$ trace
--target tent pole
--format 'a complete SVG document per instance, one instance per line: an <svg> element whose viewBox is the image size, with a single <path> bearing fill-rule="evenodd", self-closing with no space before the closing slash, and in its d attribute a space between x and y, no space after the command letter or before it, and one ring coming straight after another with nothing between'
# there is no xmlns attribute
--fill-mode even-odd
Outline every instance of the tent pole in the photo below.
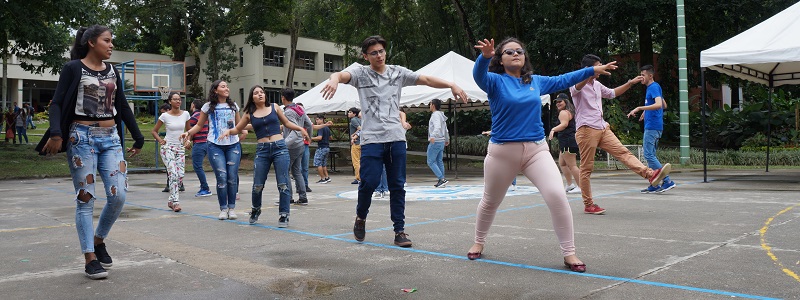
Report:
<svg viewBox="0 0 800 300"><path fill-rule="evenodd" d="M706 119L706 91L705 72L706 68L701 68L701 124L702 136L703 158L703 182L707 184L707 143L706 139L707 131L705 119Z"/></svg>
<svg viewBox="0 0 800 300"><path fill-rule="evenodd" d="M455 103L456 99L453 99L451 103L451 107L453 107L453 115L454 139L453 143L454 147L455 165L455 175L454 179L458 179L458 145L457 119L456 117L457 111L457 104Z"/></svg>
<svg viewBox="0 0 800 300"><path fill-rule="evenodd" d="M767 136L767 140L766 167L765 172L769 172L770 145L771 143L771 120L772 106L772 102L774 87L772 75L770 75L769 88L768 108L767 125L767 129L768 133Z"/></svg>

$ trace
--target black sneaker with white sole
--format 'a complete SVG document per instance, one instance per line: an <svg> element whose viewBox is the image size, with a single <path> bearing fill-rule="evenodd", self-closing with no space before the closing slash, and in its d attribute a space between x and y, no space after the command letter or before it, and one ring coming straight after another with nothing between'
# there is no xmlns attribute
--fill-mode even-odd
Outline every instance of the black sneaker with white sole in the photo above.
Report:
<svg viewBox="0 0 800 300"><path fill-rule="evenodd" d="M281 214L278 221L278 227L280 228L284 228L288 227L289 221L289 216L285 214Z"/></svg>
<svg viewBox="0 0 800 300"><path fill-rule="evenodd" d="M294 204L304 206L308 205L308 200L307 198L305 199L300 199Z"/></svg>
<svg viewBox="0 0 800 300"><path fill-rule="evenodd" d="M108 274L108 272L106 271L98 260L92 260L91 262L85 265L85 275L91 279L100 279L107 278Z"/></svg>
<svg viewBox="0 0 800 300"><path fill-rule="evenodd" d="M449 181L446 179L441 179L433 186L437 188L442 188L446 186L446 185Z"/></svg>
<svg viewBox="0 0 800 300"><path fill-rule="evenodd" d="M100 243L102 244L95 245L95 255L97 259L102 266L102 267L107 268L111 267L113 264L112 258L110 256L107 251L106 246L104 243Z"/></svg>
<svg viewBox="0 0 800 300"><path fill-rule="evenodd" d="M252 208L249 219L249 223L252 224L256 223L261 213L261 211L260 207L258 208Z"/></svg>

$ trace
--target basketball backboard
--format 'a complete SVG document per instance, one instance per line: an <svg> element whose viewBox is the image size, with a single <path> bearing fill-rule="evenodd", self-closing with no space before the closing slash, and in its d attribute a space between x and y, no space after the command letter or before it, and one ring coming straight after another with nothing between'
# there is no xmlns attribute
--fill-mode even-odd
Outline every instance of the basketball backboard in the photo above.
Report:
<svg viewBox="0 0 800 300"><path fill-rule="evenodd" d="M139 60L134 60L134 92L158 92L160 87L169 87L171 91L186 92L186 78L185 63L178 61Z"/></svg>

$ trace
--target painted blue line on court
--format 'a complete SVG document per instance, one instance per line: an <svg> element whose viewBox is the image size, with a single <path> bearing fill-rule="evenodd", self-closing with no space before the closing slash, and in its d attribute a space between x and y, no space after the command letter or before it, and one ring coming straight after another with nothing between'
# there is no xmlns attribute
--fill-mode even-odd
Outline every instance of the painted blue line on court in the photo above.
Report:
<svg viewBox="0 0 800 300"><path fill-rule="evenodd" d="M711 294L752 299L774 300L780 298L774 298L756 295L732 292L721 290L709 289L651 281L630 278L610 276L590 273L579 273L565 270L528 265L495 260L480 259L475 261L477 263L484 263L526 269L590 278L602 279L614 281L627 282L645 285L668 288ZM340 238L341 234L331 235L327 235L259 224L249 224L249 222L230 220L224 220L225 222L251 226L325 239L345 242L355 244L361 244L375 247L454 259L465 261L469 261L464 255L460 255L409 248L403 248L391 245L368 242L358 242L354 240L345 238ZM129 205L168 212L172 212L170 210L132 203L125 203ZM180 212L179 214L198 217L207 219L218 220L212 216ZM473 216L463 216L439 220L416 223L418 225L462 218L475 217ZM538 204L536 205L508 209L503 211L520 210L535 207L543 206L545 204ZM632 192L630 191L608 194L600 197L607 197ZM64 190L50 189L61 192ZM683 183L686 184L696 184L694 183ZM569 200L575 201L580 199Z"/></svg>

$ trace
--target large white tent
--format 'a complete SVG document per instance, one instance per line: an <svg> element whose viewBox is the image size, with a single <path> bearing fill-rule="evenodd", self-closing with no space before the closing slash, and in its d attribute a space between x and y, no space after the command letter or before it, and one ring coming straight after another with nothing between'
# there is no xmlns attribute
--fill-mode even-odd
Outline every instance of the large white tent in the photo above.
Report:
<svg viewBox="0 0 800 300"><path fill-rule="evenodd" d="M346 111L352 107L360 107L358 92L356 88L347 84L339 84L333 98L329 100L323 99L321 91L324 86L330 81L327 79L294 99L294 102L303 104L305 112L310 115L331 112ZM344 69L346 70L362 66L356 62Z"/></svg>
<svg viewBox="0 0 800 300"><path fill-rule="evenodd" d="M766 85L770 88L768 109L771 115L772 88L789 84L800 84L800 39L797 34L800 30L800 1L783 11L747 30L718 45L701 52L702 100L705 104L705 84L704 73L707 68L738 78ZM766 170L769 171L769 142L767 143ZM706 173L705 160L705 136L704 139L704 178ZM703 112L703 121L705 118L705 105L701 105ZM767 131L771 133L770 122L767 122ZM703 127L704 136L707 130ZM772 134L768 134L768 140Z"/></svg>

